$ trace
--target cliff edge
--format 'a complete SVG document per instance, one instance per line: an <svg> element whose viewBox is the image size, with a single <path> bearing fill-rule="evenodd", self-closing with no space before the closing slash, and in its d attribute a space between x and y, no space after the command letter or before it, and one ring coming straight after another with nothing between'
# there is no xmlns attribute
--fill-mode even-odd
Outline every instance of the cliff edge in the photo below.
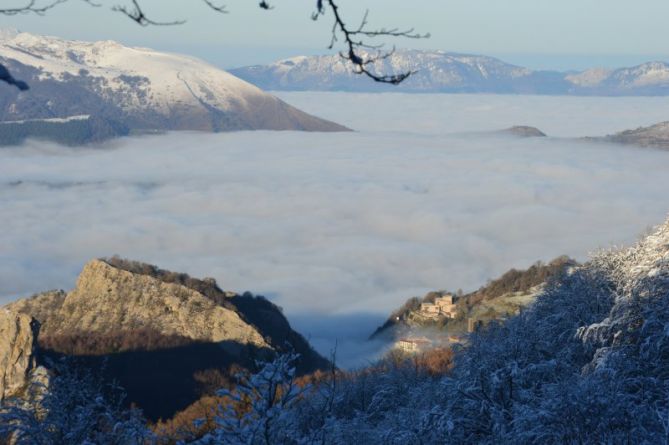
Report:
<svg viewBox="0 0 669 445"><path fill-rule="evenodd" d="M35 368L35 349L39 325L32 317L7 310L0 309L0 402L7 398L20 395L29 383L31 371Z"/></svg>

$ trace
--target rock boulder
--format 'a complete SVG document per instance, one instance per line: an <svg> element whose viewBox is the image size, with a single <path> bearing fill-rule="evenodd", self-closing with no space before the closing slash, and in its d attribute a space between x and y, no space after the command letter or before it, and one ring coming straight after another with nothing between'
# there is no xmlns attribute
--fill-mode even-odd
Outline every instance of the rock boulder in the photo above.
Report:
<svg viewBox="0 0 669 445"><path fill-rule="evenodd" d="M21 314L4 309L0 309L0 402L8 397L19 395L26 387L29 382L31 372L35 367L35 350L39 324L31 317L25 314Z"/></svg>

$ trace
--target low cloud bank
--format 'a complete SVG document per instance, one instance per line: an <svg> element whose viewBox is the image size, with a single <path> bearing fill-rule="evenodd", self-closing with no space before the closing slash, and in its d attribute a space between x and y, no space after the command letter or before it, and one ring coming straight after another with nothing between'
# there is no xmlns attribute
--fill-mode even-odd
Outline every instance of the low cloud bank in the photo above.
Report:
<svg viewBox="0 0 669 445"><path fill-rule="evenodd" d="M88 259L116 254L199 276L215 276L224 289L266 294L291 314L387 314L409 297L439 288L473 290L511 267L523 267L564 253L582 260L591 250L633 240L648 226L663 221L669 209L669 152L556 140L468 137L419 130L424 112L404 117L415 120L416 132L380 132L373 122L360 119L357 133L341 134L247 132L223 134L182 133L115 141L102 148L73 150L33 141L20 148L0 149L0 302L51 288L71 288L80 269ZM581 120L602 120L568 98L554 111L555 116L580 114ZM377 103L368 103L370 120L395 113L380 95ZM424 95L435 116L450 104ZM521 105L515 104L495 113L513 113ZM402 95L396 96L394 108L403 106ZM364 326L368 334L376 326ZM658 111L648 106L648 115Z"/></svg>
<svg viewBox="0 0 669 445"><path fill-rule="evenodd" d="M517 125L528 125L537 127L552 137L573 137L598 136L669 120L669 101L662 97L594 97L532 96L471 94L341 93L278 92L274 93L291 104L305 111L361 131L388 132L403 132L435 135L440 134L498 130Z"/></svg>
<svg viewBox="0 0 669 445"><path fill-rule="evenodd" d="M375 328L385 322L386 317L380 314L363 313L337 314L287 313L293 328L304 335L313 347L325 357L333 359L338 367L350 369L364 367L385 353L391 345L382 340L370 341L369 337Z"/></svg>

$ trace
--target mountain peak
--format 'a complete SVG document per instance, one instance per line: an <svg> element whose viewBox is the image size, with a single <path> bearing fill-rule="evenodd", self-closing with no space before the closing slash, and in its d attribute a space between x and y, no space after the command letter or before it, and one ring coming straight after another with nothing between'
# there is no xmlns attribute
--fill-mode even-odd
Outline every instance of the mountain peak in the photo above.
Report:
<svg viewBox="0 0 669 445"><path fill-rule="evenodd" d="M86 114L93 118L92 122L103 122L107 134L115 133L122 135L134 132L169 130L221 131L265 129L269 130L348 131L345 127L309 115L231 74L196 58L157 51L145 48L128 47L114 41L84 42L24 33L15 34L7 30L0 42L0 64L6 66L14 76L26 82L31 88L29 93L19 94L15 88L0 88L0 102L6 105L0 109L0 121L15 121L60 118ZM87 123L89 132L98 131L101 125Z"/></svg>
<svg viewBox="0 0 669 445"><path fill-rule="evenodd" d="M146 266L146 270L158 270L142 263L117 261L115 263L97 259L87 263L80 274L75 288L64 296L55 309L43 322L43 335L49 337L57 337L74 333L95 333L99 335L115 335L119 332L131 332L140 326L166 337L177 336L195 341L210 342L232 341L264 348L269 346L259 332L243 320L231 304L227 303L225 299L229 294L221 292L221 299L217 302L195 289L185 280L179 280L182 275L166 272L162 276L119 267L125 265L138 268ZM17 302L13 306L19 310L24 310L31 305L47 298L53 298L51 293L35 297L37 301Z"/></svg>

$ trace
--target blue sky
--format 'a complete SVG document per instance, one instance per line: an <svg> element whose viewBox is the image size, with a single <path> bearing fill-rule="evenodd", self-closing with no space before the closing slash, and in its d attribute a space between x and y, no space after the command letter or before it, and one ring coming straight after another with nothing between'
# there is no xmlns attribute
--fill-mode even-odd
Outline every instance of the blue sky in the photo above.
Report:
<svg viewBox="0 0 669 445"><path fill-rule="evenodd" d="M340 0L343 15L355 24L368 7L372 26L408 26L433 34L430 39L422 41L399 40L397 46L479 53L499 56L511 62L538 68L578 69L590 66L615 66L633 64L648 60L669 58L669 29L664 22L669 15L669 3L665 0L416 0L411 2L395 0ZM125 43L194 54L223 67L260 63L297 54L317 54L327 52L330 24L328 17L315 23L308 19L313 9L312 1L274 0L275 10L261 11L256 1L227 0L229 15L214 14L198 0L142 0L147 12L157 20L186 19L187 23L179 27L141 28L120 15L109 12L107 8L124 0L100 0L104 7L92 8L79 1L71 0L44 16L0 17L0 24L28 31L79 39L113 39ZM11 0L3 3L22 3Z"/></svg>

